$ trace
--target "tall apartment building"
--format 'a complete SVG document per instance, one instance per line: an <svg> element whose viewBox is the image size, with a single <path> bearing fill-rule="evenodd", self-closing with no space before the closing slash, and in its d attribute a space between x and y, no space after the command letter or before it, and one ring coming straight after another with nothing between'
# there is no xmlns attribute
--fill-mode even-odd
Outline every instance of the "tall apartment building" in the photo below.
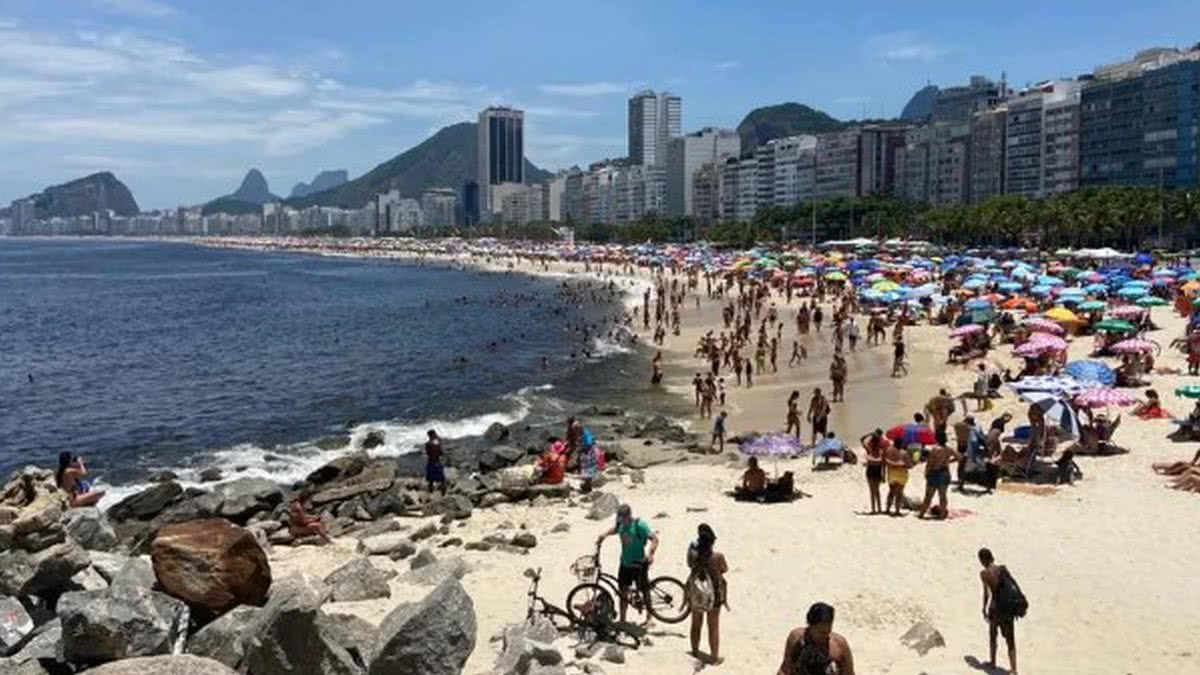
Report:
<svg viewBox="0 0 1200 675"><path fill-rule="evenodd" d="M773 153L773 179L774 186L771 203L776 206L791 206L812 200L814 191L817 138L811 135L803 135L775 139L765 144Z"/></svg>
<svg viewBox="0 0 1200 675"><path fill-rule="evenodd" d="M739 156L741 149L740 137L735 130L708 127L696 132L671 139L668 147L666 181L666 213L672 216L691 216L695 213L692 204L694 172L703 164L727 156Z"/></svg>
<svg viewBox="0 0 1200 675"><path fill-rule="evenodd" d="M588 222L584 189L585 173L576 167L568 171L565 177L562 201L562 218L563 222L582 223Z"/></svg>
<svg viewBox="0 0 1200 675"><path fill-rule="evenodd" d="M636 165L619 169L613 181L614 199L614 209L612 215L612 222L619 223L633 222L649 214L661 214L665 206L666 173L664 169L652 166Z"/></svg>
<svg viewBox="0 0 1200 675"><path fill-rule="evenodd" d="M36 217L36 207L33 198L24 198L12 201L10 208L11 227L14 234L22 234L30 232L34 221Z"/></svg>
<svg viewBox="0 0 1200 675"><path fill-rule="evenodd" d="M723 160L715 160L703 164L693 175L693 218L701 225L712 225L722 220L721 205L721 193L722 185L721 180Z"/></svg>
<svg viewBox="0 0 1200 675"><path fill-rule="evenodd" d="M906 135L904 146L897 151L896 156L897 173L894 193L900 198L917 203L926 203L929 199L929 145L932 134L932 125L923 125L909 131Z"/></svg>
<svg viewBox="0 0 1200 675"><path fill-rule="evenodd" d="M656 92L649 90L644 90L631 97L628 102L628 150L630 161L636 164L654 166L665 166L667 151L670 139L681 135L681 97L665 92Z"/></svg>
<svg viewBox="0 0 1200 675"><path fill-rule="evenodd" d="M905 147L897 152L897 167L896 194L908 200L938 205L963 203L968 200L970 192L970 150L971 136L969 123L935 123L912 130L907 136Z"/></svg>
<svg viewBox="0 0 1200 675"><path fill-rule="evenodd" d="M860 133L859 196L875 194L893 194L896 172L895 159L897 150L904 146L907 132L911 126L903 124L883 124L863 126Z"/></svg>
<svg viewBox="0 0 1200 675"><path fill-rule="evenodd" d="M1005 193L1005 169L1008 108L1004 105L994 109L975 113L970 120L970 167L969 188L971 201L980 202Z"/></svg>
<svg viewBox="0 0 1200 675"><path fill-rule="evenodd" d="M998 83L978 75L972 75L967 85L949 87L939 90L934 101L932 122L968 122L974 113L990 109L999 104L1007 94L1007 88L1003 79Z"/></svg>
<svg viewBox="0 0 1200 675"><path fill-rule="evenodd" d="M501 106L491 106L479 112L477 130L477 179L480 189L481 210L486 214L496 213L500 211L501 199L497 198L497 186L508 184L522 184L524 180L524 164L523 111Z"/></svg>
<svg viewBox="0 0 1200 675"><path fill-rule="evenodd" d="M374 201L375 220L374 231L375 235L382 235L409 232L422 226L422 214L420 203L415 199L401 197L398 189L393 189L386 192L377 194Z"/></svg>
<svg viewBox="0 0 1200 675"><path fill-rule="evenodd" d="M501 220L507 224L522 225L536 222L540 223L549 221L549 183L539 183L523 186L519 189L509 192L503 196L501 206Z"/></svg>
<svg viewBox="0 0 1200 675"><path fill-rule="evenodd" d="M421 198L421 206L423 227L436 229L441 228L446 228L454 226L458 205L457 193L451 188L431 188L423 192Z"/></svg>
<svg viewBox="0 0 1200 675"><path fill-rule="evenodd" d="M605 224L614 222L616 206L615 184L618 172L618 168L610 164L604 163L596 163L589 167L589 171L584 174L583 188L584 198L585 222L601 224Z"/></svg>
<svg viewBox="0 0 1200 675"><path fill-rule="evenodd" d="M1006 141L1007 163L1005 182L1007 193L1036 198L1073 190L1077 187L1080 123L1080 83L1075 81L1053 81L1039 84L1009 97Z"/></svg>
<svg viewBox="0 0 1200 675"><path fill-rule="evenodd" d="M825 133L817 135L814 190L816 199L829 199L837 197L853 198L859 195L861 129L855 128L842 131Z"/></svg>

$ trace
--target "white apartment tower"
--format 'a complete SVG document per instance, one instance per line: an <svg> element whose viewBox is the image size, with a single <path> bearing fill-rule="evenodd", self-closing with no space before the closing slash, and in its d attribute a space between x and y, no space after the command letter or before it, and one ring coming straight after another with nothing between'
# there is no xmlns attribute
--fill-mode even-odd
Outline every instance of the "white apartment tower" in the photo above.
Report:
<svg viewBox="0 0 1200 675"><path fill-rule="evenodd" d="M630 160L636 164L650 166L665 166L667 149L670 139L681 135L681 97L665 92L656 92L649 90L643 90L629 99L628 118L628 151Z"/></svg>

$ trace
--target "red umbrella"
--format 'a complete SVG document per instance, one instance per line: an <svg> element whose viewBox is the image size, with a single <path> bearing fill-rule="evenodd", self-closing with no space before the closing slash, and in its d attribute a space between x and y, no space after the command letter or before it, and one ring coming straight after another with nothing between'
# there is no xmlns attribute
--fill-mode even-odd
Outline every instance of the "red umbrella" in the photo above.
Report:
<svg viewBox="0 0 1200 675"><path fill-rule="evenodd" d="M912 445L932 445L936 443L936 438L932 429L927 425L911 422L894 426L885 432L885 436L890 440L904 447Z"/></svg>

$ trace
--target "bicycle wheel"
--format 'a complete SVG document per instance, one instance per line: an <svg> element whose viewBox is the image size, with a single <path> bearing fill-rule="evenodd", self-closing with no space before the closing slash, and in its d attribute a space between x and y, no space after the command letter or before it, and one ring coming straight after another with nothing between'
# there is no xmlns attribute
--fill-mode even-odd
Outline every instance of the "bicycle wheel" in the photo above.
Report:
<svg viewBox="0 0 1200 675"><path fill-rule="evenodd" d="M600 584L588 582L579 584L568 593L566 604L566 610L572 621L581 624L591 626L599 625L603 622L612 622L616 620L615 600L608 590Z"/></svg>
<svg viewBox="0 0 1200 675"><path fill-rule="evenodd" d="M649 591L649 605L647 609L651 616L665 623L674 624L684 621L690 615L690 609L684 584L677 579L667 576L656 577L651 581Z"/></svg>

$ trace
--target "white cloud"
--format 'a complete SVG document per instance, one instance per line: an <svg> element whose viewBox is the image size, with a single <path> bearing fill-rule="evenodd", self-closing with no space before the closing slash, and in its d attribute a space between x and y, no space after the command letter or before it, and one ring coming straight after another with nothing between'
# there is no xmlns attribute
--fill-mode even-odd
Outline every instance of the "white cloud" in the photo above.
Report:
<svg viewBox="0 0 1200 675"><path fill-rule="evenodd" d="M937 45L925 39L920 35L912 31L902 31L893 33L882 34L871 37L868 41L867 46L868 51L872 57L891 62L932 62L945 55L950 51L948 47Z"/></svg>
<svg viewBox="0 0 1200 675"><path fill-rule="evenodd" d="M339 113L320 113L309 110L282 111L271 119L271 130L266 131L264 149L269 155L284 156L295 154L322 145L327 142L341 137L351 131L383 123L386 119L357 112Z"/></svg>
<svg viewBox="0 0 1200 675"><path fill-rule="evenodd" d="M287 74L267 66L252 64L235 66L187 73L187 80L217 96L233 98L252 96L273 98L278 97L296 96L305 92L309 85L305 79Z"/></svg>
<svg viewBox="0 0 1200 675"><path fill-rule="evenodd" d="M567 96L603 96L628 93L634 86L633 84L605 81L597 82L542 84L537 88L544 93Z"/></svg>
<svg viewBox="0 0 1200 675"><path fill-rule="evenodd" d="M551 106L529 105L523 105L519 104L515 106L524 111L527 116L535 117L556 118L567 118L584 119L597 117L599 113L592 111Z"/></svg>
<svg viewBox="0 0 1200 675"><path fill-rule="evenodd" d="M714 64L713 69L720 71L725 71L735 69L741 66L741 62L737 60L726 60Z"/></svg>
<svg viewBox="0 0 1200 675"><path fill-rule="evenodd" d="M160 19L169 17L177 13L175 8L158 0L93 0L94 4L103 9L116 13L145 18Z"/></svg>

